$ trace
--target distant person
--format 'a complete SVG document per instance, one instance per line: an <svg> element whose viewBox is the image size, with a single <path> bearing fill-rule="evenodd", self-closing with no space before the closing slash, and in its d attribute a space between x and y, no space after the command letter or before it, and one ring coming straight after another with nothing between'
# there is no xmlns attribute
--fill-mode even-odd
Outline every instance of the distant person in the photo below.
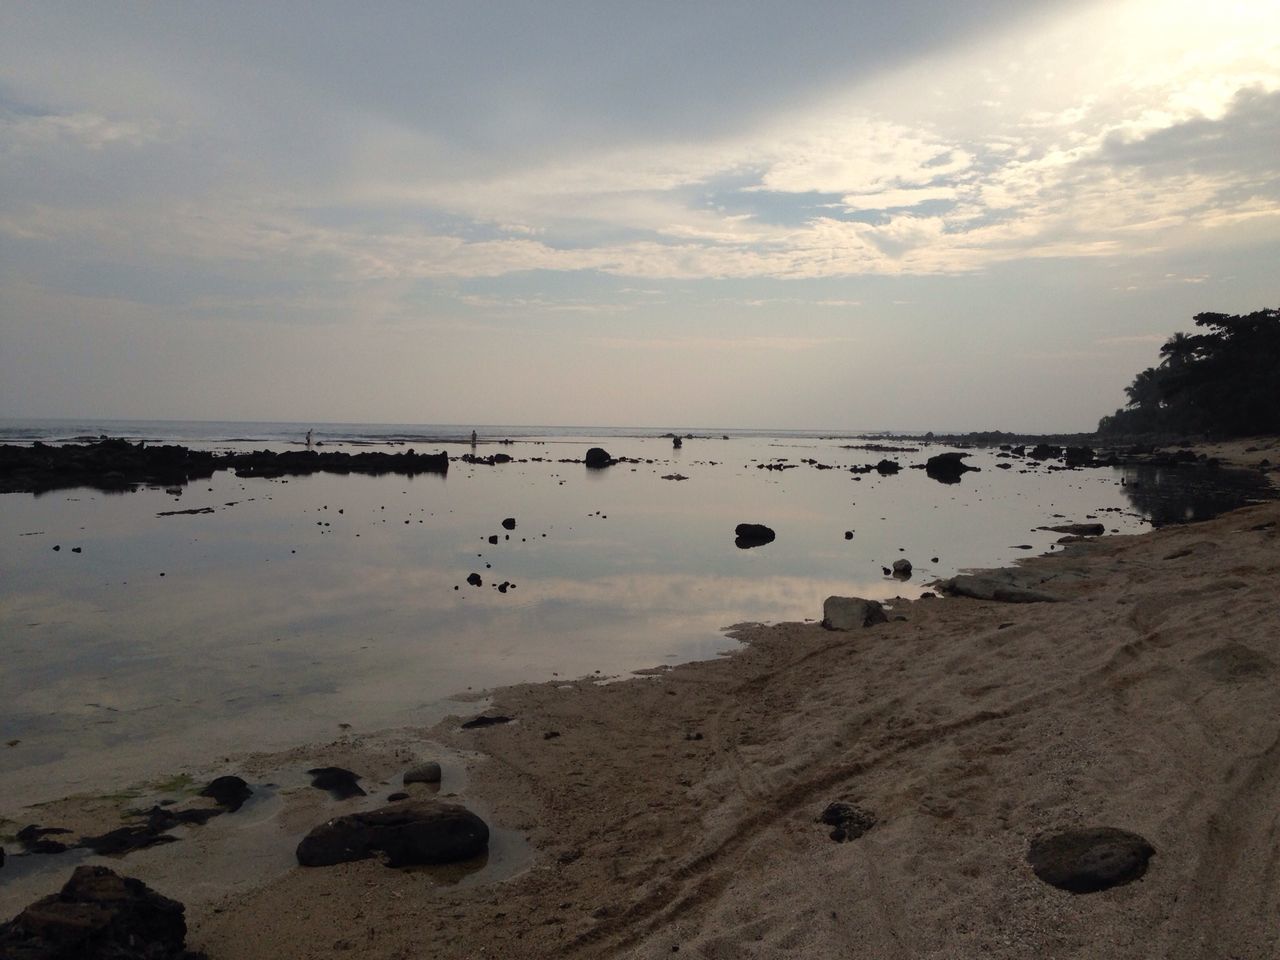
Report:
<svg viewBox="0 0 1280 960"><path fill-rule="evenodd" d="M471 440L470 442L472 447L476 447L478 438L477 433L474 429L471 433Z"/></svg>
<svg viewBox="0 0 1280 960"><path fill-rule="evenodd" d="M306 436L306 446L307 450L311 450L313 443L313 429L308 429Z"/></svg>

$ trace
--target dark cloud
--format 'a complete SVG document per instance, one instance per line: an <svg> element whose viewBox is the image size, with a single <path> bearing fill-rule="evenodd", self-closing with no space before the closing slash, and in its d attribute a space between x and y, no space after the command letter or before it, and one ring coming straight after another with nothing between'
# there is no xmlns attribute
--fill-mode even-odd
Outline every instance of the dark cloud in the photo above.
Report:
<svg viewBox="0 0 1280 960"><path fill-rule="evenodd" d="M1269 193L1280 194L1280 182L1277 178L1277 157L1280 150L1280 91L1267 93L1257 87L1238 91L1226 113L1219 119L1200 117L1153 132L1139 139L1128 140L1117 132L1105 140L1102 158L1115 165L1141 167L1163 176L1190 174L1217 176L1227 175L1259 185L1269 185Z"/></svg>

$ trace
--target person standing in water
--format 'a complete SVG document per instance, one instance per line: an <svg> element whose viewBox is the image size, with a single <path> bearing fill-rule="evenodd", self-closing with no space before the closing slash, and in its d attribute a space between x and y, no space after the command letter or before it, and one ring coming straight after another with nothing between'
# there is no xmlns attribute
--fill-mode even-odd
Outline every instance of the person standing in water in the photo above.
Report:
<svg viewBox="0 0 1280 960"><path fill-rule="evenodd" d="M474 447L477 445L477 433L474 429L471 433L471 446Z"/></svg>
<svg viewBox="0 0 1280 960"><path fill-rule="evenodd" d="M306 436L306 446L307 450L312 450L313 434L313 429L308 429Z"/></svg>

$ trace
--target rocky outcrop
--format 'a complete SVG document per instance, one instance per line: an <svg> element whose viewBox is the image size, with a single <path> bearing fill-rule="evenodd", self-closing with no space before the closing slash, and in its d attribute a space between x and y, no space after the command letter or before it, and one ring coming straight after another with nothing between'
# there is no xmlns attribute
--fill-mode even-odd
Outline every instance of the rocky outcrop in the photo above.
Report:
<svg viewBox="0 0 1280 960"><path fill-rule="evenodd" d="M334 818L313 829L299 844L295 855L302 866L315 867L360 860L383 854L388 866L396 867L423 864L442 864L472 859L488 850L489 829L482 819L462 806L432 801L403 801L376 810Z"/></svg>
<svg viewBox="0 0 1280 960"><path fill-rule="evenodd" d="M198 956L185 950L186 927L183 904L158 894L138 880L117 875L105 866L78 866L61 891L32 903L12 920L0 926L0 956L18 960L198 960Z"/></svg>

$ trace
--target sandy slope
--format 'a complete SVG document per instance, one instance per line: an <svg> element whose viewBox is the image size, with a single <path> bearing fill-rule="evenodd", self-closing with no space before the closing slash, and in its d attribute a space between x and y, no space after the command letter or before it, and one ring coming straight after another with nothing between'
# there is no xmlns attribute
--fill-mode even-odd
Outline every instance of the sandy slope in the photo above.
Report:
<svg viewBox="0 0 1280 960"><path fill-rule="evenodd" d="M456 886L372 863L284 873L264 889L193 910L191 942L217 960L289 957L711 957L1067 957L1275 958L1280 947L1280 504L1267 504L1194 526L1098 541L1025 565L1031 579L1067 600L1057 604L1007 605L960 599L927 599L898 605L899 620L855 633L830 633L813 624L741 629L748 646L737 655L621 682L526 686L500 691L493 709L516 717L512 724L472 732L448 723L421 735L489 757L471 762L467 795L483 802L492 819L527 834L538 851L529 869L507 882ZM1144 834L1158 850L1145 879L1101 893L1077 896L1042 885L1024 862L1029 842L1039 832L1072 825L1112 825ZM834 843L816 817L832 799L851 799L877 814L879 824L856 842ZM370 759L385 776L397 762L394 754Z"/></svg>

